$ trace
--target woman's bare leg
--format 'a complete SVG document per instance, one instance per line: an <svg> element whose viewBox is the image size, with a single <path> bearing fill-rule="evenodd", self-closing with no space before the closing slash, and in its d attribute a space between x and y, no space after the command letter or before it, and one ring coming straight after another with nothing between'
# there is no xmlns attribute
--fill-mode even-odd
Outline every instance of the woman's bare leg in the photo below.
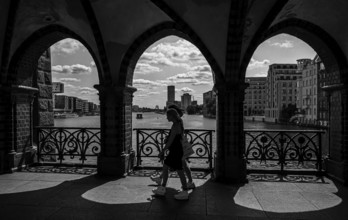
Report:
<svg viewBox="0 0 348 220"><path fill-rule="evenodd" d="M189 166L188 165L186 160L182 160L182 165L185 173L188 179L188 182L193 182L191 171Z"/></svg>
<svg viewBox="0 0 348 220"><path fill-rule="evenodd" d="M183 190L187 190L187 184L185 175L183 170L178 170L177 172L181 182Z"/></svg>
<svg viewBox="0 0 348 220"><path fill-rule="evenodd" d="M163 166L162 175L161 173L162 179L162 186L166 187L165 186L167 185L169 170L168 166L164 164Z"/></svg>

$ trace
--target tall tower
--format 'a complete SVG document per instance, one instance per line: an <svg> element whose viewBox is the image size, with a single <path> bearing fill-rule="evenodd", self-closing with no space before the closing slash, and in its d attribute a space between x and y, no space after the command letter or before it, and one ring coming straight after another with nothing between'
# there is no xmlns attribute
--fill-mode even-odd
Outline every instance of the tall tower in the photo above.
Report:
<svg viewBox="0 0 348 220"><path fill-rule="evenodd" d="M187 93L184 93L181 97L181 105L184 110L186 110L186 109L190 104L191 106L191 95Z"/></svg>
<svg viewBox="0 0 348 220"><path fill-rule="evenodd" d="M167 106L173 104L174 104L175 100L175 86L171 85L167 87Z"/></svg>

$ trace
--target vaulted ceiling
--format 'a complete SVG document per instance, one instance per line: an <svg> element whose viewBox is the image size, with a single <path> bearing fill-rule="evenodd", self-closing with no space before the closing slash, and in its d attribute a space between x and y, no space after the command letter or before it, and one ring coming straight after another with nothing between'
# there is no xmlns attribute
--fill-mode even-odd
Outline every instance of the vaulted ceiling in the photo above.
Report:
<svg viewBox="0 0 348 220"><path fill-rule="evenodd" d="M7 71L8 65L18 48L34 33L43 28L54 25L65 27L80 36L94 55L100 65L107 63L108 69L103 68L99 71L110 71L111 78L117 82L123 58L135 40L152 28L166 22L173 22L195 43L200 42L200 49L205 49L205 54L210 56L209 62L216 65L215 71L220 71L222 76L237 71L238 67L248 62L257 45L263 40L270 36L268 30L289 20L303 21L301 28L305 30L306 24L310 24L314 29L323 32L313 33L313 35L324 32L326 38L332 39L345 56L343 60L347 63L348 51L348 28L346 28L348 2L344 0L277 0L174 0L35 0L1 0L0 5L0 33L1 69L2 73ZM292 32L300 38L302 33L293 27ZM311 38L304 40L311 45ZM281 28L272 34L283 32Z"/></svg>

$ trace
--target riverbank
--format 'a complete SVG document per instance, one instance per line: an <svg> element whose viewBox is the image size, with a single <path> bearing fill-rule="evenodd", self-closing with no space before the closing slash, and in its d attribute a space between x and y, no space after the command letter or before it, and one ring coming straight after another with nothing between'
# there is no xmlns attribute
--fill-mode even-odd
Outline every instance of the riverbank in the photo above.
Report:
<svg viewBox="0 0 348 220"><path fill-rule="evenodd" d="M166 119L166 115L150 112L146 112L142 114L142 119L137 119L137 113L133 113L132 122L132 128L171 128L171 123ZM264 122L258 118L253 121L251 120L244 120L244 129L263 129L286 130L300 130L321 129L325 129L327 128L308 126L303 125L301 126L293 124L285 124ZM81 116L83 117L69 118L63 118L55 119L54 122L55 122L54 126L59 127L89 127L100 128L100 116ZM187 129L207 129L216 130L216 119L212 118L206 118L201 115L188 115L186 114L183 116L184 126Z"/></svg>

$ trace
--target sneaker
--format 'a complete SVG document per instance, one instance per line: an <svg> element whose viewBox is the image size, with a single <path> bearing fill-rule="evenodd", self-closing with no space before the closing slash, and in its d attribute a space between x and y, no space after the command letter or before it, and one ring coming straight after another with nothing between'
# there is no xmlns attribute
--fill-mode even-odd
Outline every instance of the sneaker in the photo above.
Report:
<svg viewBox="0 0 348 220"><path fill-rule="evenodd" d="M194 189L196 187L194 183L195 182L188 182L187 185L187 189Z"/></svg>
<svg viewBox="0 0 348 220"><path fill-rule="evenodd" d="M175 195L174 196L175 199L180 200L188 200L189 199L189 195L187 191L185 190L183 191L182 191L179 193Z"/></svg>
<svg viewBox="0 0 348 220"><path fill-rule="evenodd" d="M158 176L156 177L152 176L150 177L152 181L154 181L157 185L161 185L162 179L162 178Z"/></svg>
<svg viewBox="0 0 348 220"><path fill-rule="evenodd" d="M156 189L152 190L155 195L160 196L164 196L166 192L166 188L163 186L158 186Z"/></svg>

